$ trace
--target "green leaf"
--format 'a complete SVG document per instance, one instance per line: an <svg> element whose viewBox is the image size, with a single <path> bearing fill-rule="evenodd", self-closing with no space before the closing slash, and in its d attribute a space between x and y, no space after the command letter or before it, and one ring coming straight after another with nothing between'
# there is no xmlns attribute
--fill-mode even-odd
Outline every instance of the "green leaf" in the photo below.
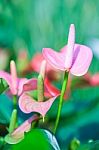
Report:
<svg viewBox="0 0 99 150"><path fill-rule="evenodd" d="M1 94L0 97L0 123L5 124L9 124L11 115L13 110L13 104L12 99L5 94ZM21 124L33 114L27 114L23 113L18 107L18 124ZM6 110L8 111L5 111Z"/></svg>
<svg viewBox="0 0 99 150"><path fill-rule="evenodd" d="M3 149L0 149L1 150L11 150L12 148L12 146L8 144L6 144L1 148Z"/></svg>
<svg viewBox="0 0 99 150"><path fill-rule="evenodd" d="M8 122L6 119L6 118L2 112L0 110L0 123L3 124L7 124Z"/></svg>
<svg viewBox="0 0 99 150"><path fill-rule="evenodd" d="M90 107L94 107L93 108L95 107L91 105L95 105L96 102L97 104L97 100L95 99L98 99L99 95L99 88L98 86L96 87L89 87L76 89L72 90L70 98L67 100L66 101L64 100L62 108L61 115L63 117L65 116L66 118L66 115L71 114L69 115L76 113L76 112L79 113L81 111L85 110L89 108L90 110ZM48 113L48 116L51 118L55 118L57 114L57 109L55 109L59 107L58 106L59 99L56 100L58 101L55 101L50 110Z"/></svg>
<svg viewBox="0 0 99 150"><path fill-rule="evenodd" d="M19 143L15 145L13 145L11 150L17 150L22 149L27 150L29 146L29 150L60 150L59 146L58 145L57 141L54 135L48 131L47 130L39 129L32 129L31 131L25 134L25 138Z"/></svg>
<svg viewBox="0 0 99 150"><path fill-rule="evenodd" d="M99 87L98 86L96 87L92 87L80 88L72 91L72 98L78 100L82 101L81 100L83 101L84 100L92 100L98 97L99 97Z"/></svg>
<svg viewBox="0 0 99 150"><path fill-rule="evenodd" d="M0 149L1 149L4 143L4 141L2 137L0 137Z"/></svg>
<svg viewBox="0 0 99 150"><path fill-rule="evenodd" d="M12 107L13 109L12 104L12 102L10 98L4 94L0 95L0 123L4 124L8 124L10 120L11 112L12 114Z"/></svg>
<svg viewBox="0 0 99 150"><path fill-rule="evenodd" d="M0 94L2 94L8 87L7 82L4 80L0 78Z"/></svg>

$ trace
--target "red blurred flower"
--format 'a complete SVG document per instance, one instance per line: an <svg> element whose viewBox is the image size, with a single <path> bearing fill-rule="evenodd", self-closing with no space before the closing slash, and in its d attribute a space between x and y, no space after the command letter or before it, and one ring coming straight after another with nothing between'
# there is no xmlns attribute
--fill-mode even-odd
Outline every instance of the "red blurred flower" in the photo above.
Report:
<svg viewBox="0 0 99 150"><path fill-rule="evenodd" d="M34 72L32 71L39 73L40 71L40 69L41 63L44 59L43 55L40 53L36 53L33 57L32 59L26 68L24 69L23 74L26 74L28 72ZM54 80L59 80L60 76L61 75L59 71L56 70L48 64L47 63L46 71L46 75L50 81L54 81L52 80L56 81Z"/></svg>
<svg viewBox="0 0 99 150"><path fill-rule="evenodd" d="M89 73L87 73L83 78L87 81L90 86L99 86L99 73L97 73L93 75L92 75Z"/></svg>

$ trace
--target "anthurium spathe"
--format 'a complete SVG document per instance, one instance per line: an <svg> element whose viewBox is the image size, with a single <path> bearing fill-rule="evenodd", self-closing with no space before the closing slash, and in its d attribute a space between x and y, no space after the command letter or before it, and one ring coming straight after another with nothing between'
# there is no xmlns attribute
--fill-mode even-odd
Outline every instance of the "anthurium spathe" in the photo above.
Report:
<svg viewBox="0 0 99 150"><path fill-rule="evenodd" d="M78 76L84 75L87 71L90 65L92 58L92 52L90 48L86 46L78 44L75 44L75 28L74 24L71 24L70 27L68 39L68 42L66 46L59 52L57 52L50 48L44 48L43 51L43 55L47 62L53 67L57 69L63 71L67 71L68 73L68 71L72 74Z"/></svg>
<svg viewBox="0 0 99 150"><path fill-rule="evenodd" d="M53 89L52 87L48 88L48 85L47 87L46 82L44 82L45 75L46 61L44 60L41 65L41 68L40 73L38 77L37 89L38 91L38 101L36 101L33 97L32 98L28 92L25 92L20 96L19 101L19 106L21 110L25 113L37 112L41 114L43 117L44 119L45 115L50 108L52 104L55 100L60 94L59 90L54 88L53 92L52 89ZM51 96L46 98L48 99L45 101L44 102L45 98L45 92L47 96Z"/></svg>
<svg viewBox="0 0 99 150"><path fill-rule="evenodd" d="M39 102L34 99L33 100L33 96L32 98L28 93L26 93L22 94L22 95L19 99L19 106L21 110L25 113L29 113L34 112L40 113L44 118L46 114L50 108L53 102L54 102L58 95L52 97L48 99L46 100L48 101L42 101L40 102L39 100Z"/></svg>
<svg viewBox="0 0 99 150"><path fill-rule="evenodd" d="M9 134L5 136L5 141L9 144L16 144L20 142L20 141L24 139L24 136L25 132L29 132L31 128L31 123L34 121L39 120L40 117L36 116L38 115L34 115L31 117L22 124L16 129L11 133L9 133Z"/></svg>
<svg viewBox="0 0 99 150"><path fill-rule="evenodd" d="M10 64L10 73L8 73L4 71L0 71L0 78L4 79L7 83L9 86L10 91L12 95L21 95L23 91L27 91L33 89L37 88L36 87L37 80L35 79L31 79L29 80L25 78L19 78L17 77L16 66L14 61L11 61Z"/></svg>

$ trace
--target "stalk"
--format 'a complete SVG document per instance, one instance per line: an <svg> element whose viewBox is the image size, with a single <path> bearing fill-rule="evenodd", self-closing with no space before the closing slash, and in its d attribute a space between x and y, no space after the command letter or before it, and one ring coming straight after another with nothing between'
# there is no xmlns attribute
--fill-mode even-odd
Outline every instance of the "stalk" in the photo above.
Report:
<svg viewBox="0 0 99 150"><path fill-rule="evenodd" d="M55 124L54 133L55 134L58 126L61 113L62 106L64 95L66 90L68 78L68 72L65 71L64 76L64 78L62 86L60 98L59 102L57 115Z"/></svg>

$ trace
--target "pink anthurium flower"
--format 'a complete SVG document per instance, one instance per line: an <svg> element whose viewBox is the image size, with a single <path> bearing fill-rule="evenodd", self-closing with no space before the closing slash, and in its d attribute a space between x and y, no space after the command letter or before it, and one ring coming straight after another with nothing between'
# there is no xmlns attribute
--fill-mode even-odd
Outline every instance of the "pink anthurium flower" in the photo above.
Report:
<svg viewBox="0 0 99 150"><path fill-rule="evenodd" d="M44 87L44 94L46 98L47 96L47 101L37 101L32 97L29 95L29 92L24 92L19 98L19 106L21 110L25 113L37 112L41 114L43 117L43 119L45 115L50 108L52 104L55 100L60 94L60 91L52 85L48 86L48 83L46 79L44 83L45 84ZM37 86L38 85L34 86L37 87ZM36 83L37 85L37 82Z"/></svg>
<svg viewBox="0 0 99 150"><path fill-rule="evenodd" d="M44 119L46 113L47 113L50 108L52 104L59 95L53 96L46 101L42 101L40 102L39 100L39 102L32 98L28 93L25 93L21 95L19 99L19 106L21 110L25 113L37 112L43 116Z"/></svg>
<svg viewBox="0 0 99 150"><path fill-rule="evenodd" d="M19 101L19 106L21 110L25 113L37 112L43 116L43 121L45 116L45 115L50 108L55 99L60 95L60 93L58 89L53 88L53 85L52 87L48 87L46 82L44 82L46 66L46 61L44 60L41 65L40 73L38 77L37 87L39 88L37 88L38 92L38 101L37 101L32 97L29 95L30 94L25 92L20 96ZM44 101L45 96L44 94L47 93L46 95L49 96L51 97L47 97L47 101Z"/></svg>
<svg viewBox="0 0 99 150"><path fill-rule="evenodd" d="M31 128L31 123L34 121L38 120L40 118L36 115L34 115L27 120L21 125L10 134L6 135L5 137L5 141L9 144L16 144L20 142L20 141L24 139L24 136L25 132L29 132Z"/></svg>
<svg viewBox="0 0 99 150"><path fill-rule="evenodd" d="M0 78L4 79L7 83L9 86L10 91L12 95L18 95L18 96L22 94L23 91L27 91L30 90L35 89L37 85L37 80L35 79L31 79L29 80L25 78L18 78L17 75L15 63L14 61L11 61L10 66L10 73L8 73L4 71L0 71Z"/></svg>
<svg viewBox="0 0 99 150"><path fill-rule="evenodd" d="M46 98L47 96L47 101L39 101L39 102L35 100L35 99L30 96L28 92L25 92L20 96L19 101L19 106L21 110L25 113L37 112L39 113L44 117L47 112L50 108L52 104L55 100L60 94L60 90L55 87L46 79L45 78L44 87L44 94ZM36 81L36 86L35 86L36 88L33 90L37 89L37 82Z"/></svg>
<svg viewBox="0 0 99 150"><path fill-rule="evenodd" d="M75 28L74 24L71 24L69 32L68 41L67 45L60 51L62 52L55 52L53 49L49 48L44 48L43 51L43 55L46 61L53 67L59 70L64 71L68 71L72 74L78 76L84 75L87 71L90 65L92 58L92 52L90 48L86 46L78 44L75 44Z"/></svg>

